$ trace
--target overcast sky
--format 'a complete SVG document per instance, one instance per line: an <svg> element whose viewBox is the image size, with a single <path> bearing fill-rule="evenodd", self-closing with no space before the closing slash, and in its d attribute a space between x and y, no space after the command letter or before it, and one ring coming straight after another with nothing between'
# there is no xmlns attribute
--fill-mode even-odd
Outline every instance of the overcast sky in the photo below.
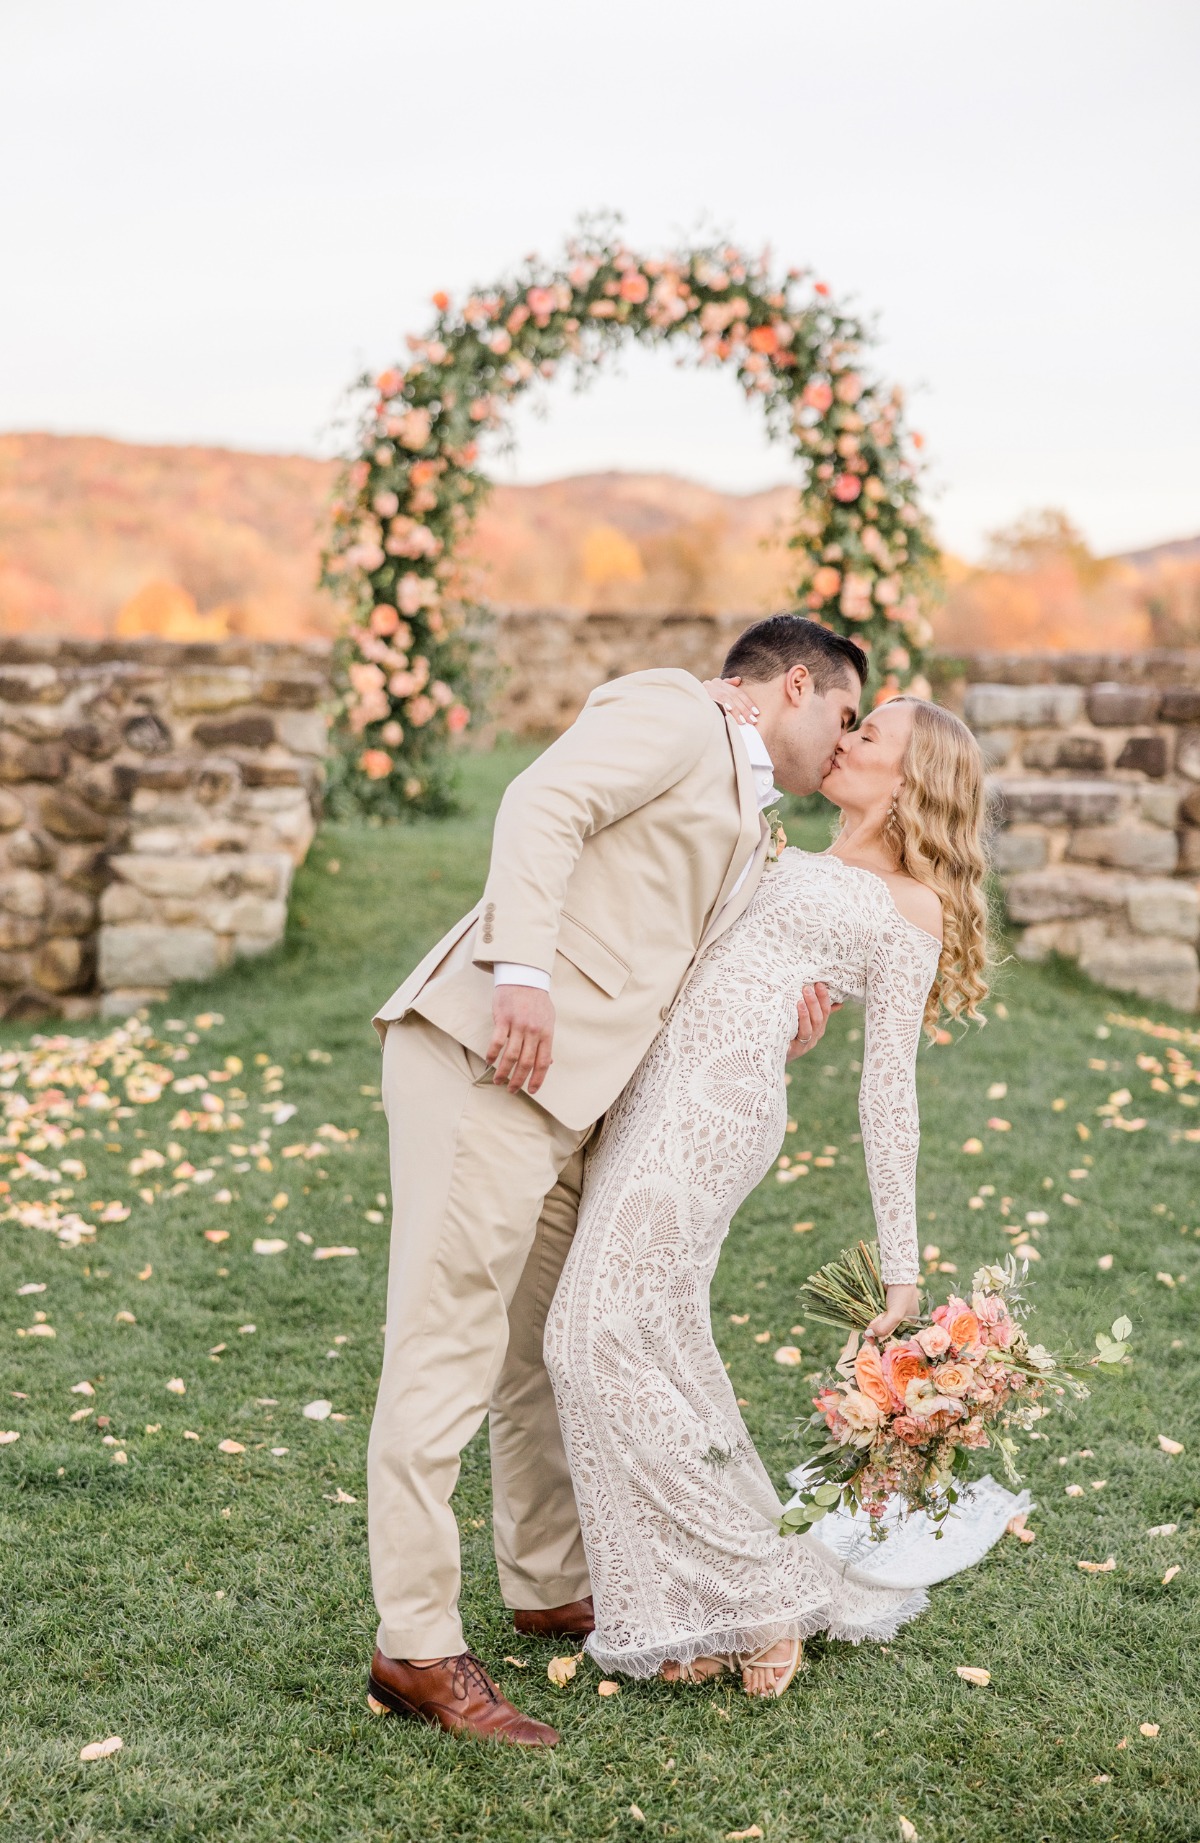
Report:
<svg viewBox="0 0 1200 1843"><path fill-rule="evenodd" d="M1061 504L1102 551L1200 531L1200 244L1196 224L1200 10L1195 0L859 0L854 7L801 0L606 0L425 0L207 0L189 7L156 0L0 0L0 427L327 453L343 389L360 367L381 368L430 317L430 292L495 281L526 251L554 254L582 209L620 210L635 248L654 249L710 225L819 273L879 321L881 366L913 391L912 420L928 434L936 521L947 544L976 555L984 532L1030 507ZM727 376L677 372L668 354L637 354L581 397L558 389L544 421L521 413L517 452L500 477L533 480L597 468L668 469L737 491L788 479L788 464Z"/></svg>

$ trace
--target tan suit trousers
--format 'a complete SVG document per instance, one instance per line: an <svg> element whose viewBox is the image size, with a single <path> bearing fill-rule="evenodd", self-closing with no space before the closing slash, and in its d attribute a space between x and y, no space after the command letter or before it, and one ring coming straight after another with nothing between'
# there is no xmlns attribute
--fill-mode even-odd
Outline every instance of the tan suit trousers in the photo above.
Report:
<svg viewBox="0 0 1200 1843"><path fill-rule="evenodd" d="M381 1650L393 1658L450 1656L466 1649L458 1608L461 1574L459 1533L451 1506L463 1450L490 1415L494 1541L502 1594L508 1606L540 1610L568 1603L590 1592L578 1518L542 1348L545 1318L575 1229L587 1131L567 1128L529 1098L495 1086L481 1058L417 1014L387 1028L383 1054L383 1097L389 1132L393 1216L383 1369L368 1450L369 1544Z"/></svg>

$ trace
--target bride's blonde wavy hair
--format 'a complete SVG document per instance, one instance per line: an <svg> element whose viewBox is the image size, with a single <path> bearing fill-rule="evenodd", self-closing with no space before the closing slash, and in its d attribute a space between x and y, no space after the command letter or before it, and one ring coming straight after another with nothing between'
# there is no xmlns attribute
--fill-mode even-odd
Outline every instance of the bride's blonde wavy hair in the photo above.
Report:
<svg viewBox="0 0 1200 1843"><path fill-rule="evenodd" d="M933 1031L943 1010L951 1019L984 1020L978 1008L987 994L988 938L987 863L984 842L986 804L983 757L974 735L958 717L939 705L914 697L900 698L912 709L912 730L901 765L902 781L883 823L882 836L901 871L933 890L942 902L943 946L923 1021Z"/></svg>

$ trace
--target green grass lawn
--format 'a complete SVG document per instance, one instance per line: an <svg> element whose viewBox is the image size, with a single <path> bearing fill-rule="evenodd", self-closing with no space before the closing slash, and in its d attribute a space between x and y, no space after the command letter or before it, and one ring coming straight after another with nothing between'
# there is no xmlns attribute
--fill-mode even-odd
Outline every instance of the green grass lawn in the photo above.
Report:
<svg viewBox="0 0 1200 1843"><path fill-rule="evenodd" d="M460 1494L469 1635L508 1693L565 1736L553 1755L496 1749L366 1713L364 1675L374 1631L365 1539L365 1451L380 1349L387 1251L385 1143L371 1013L427 945L478 894L496 794L522 758L511 752L467 761L467 816L402 830L326 829L298 879L286 947L269 959L177 996L154 1027L183 1050L175 1074L239 1071L209 1093L242 1094L243 1133L172 1128L179 1094L84 1127L68 1150L88 1167L71 1207L124 1199L132 1213L74 1249L15 1221L0 1227L0 1427L21 1437L0 1447L0 1604L3 1608L0 1837L94 1843L141 1837L220 1840L721 1838L759 1826L768 1843L883 1843L907 1816L925 1843L1193 1839L1200 1835L1197 1327L1200 1144L1182 1137L1200 1118L1142 1060L1196 1052L1105 1021L1118 1002L1060 972L1004 966L988 1029L922 1053L921 1233L965 1283L1035 1211L1040 1332L1048 1342L1086 1341L1123 1309L1135 1320L1135 1367L1026 1449L1036 1543L1005 1539L978 1570L934 1590L930 1611L886 1648L812 1645L810 1668L780 1704L750 1704L734 1689L631 1684L602 1700L590 1661L562 1691L545 1674L556 1646L517 1639L504 1620L491 1557L485 1444L467 1452ZM754 1436L777 1479L796 1461L791 1430L837 1340L817 1326L793 1337L799 1283L870 1223L855 1111L859 1018L847 1011L794 1076L790 1149L834 1159L792 1183L768 1179L739 1215L716 1281L713 1318ZM1139 1132L1108 1129L1096 1110L1125 1088ZM80 1746L119 1733L117 1757L81 1764ZM778 1344L800 1341L807 1361L796 1371L772 1361ZM136 1177L127 1165L149 1147L168 1164ZM315 1246L353 1244L360 1255L314 1262ZM306 1420L301 1406L321 1398L343 1419ZM957 1679L959 1664L991 1671L987 1689ZM222 1159L207 1184L172 1172ZM255 1237L287 1239L285 1253L255 1255ZM1114 1571L1087 1575L1075 1563L1113 1556ZM321 1145L320 1156L282 1158L289 1144ZM41 1310L57 1336L27 1336ZM1158 1434L1185 1442L1181 1456L1160 1451ZM358 1138L319 1138L326 1122Z"/></svg>

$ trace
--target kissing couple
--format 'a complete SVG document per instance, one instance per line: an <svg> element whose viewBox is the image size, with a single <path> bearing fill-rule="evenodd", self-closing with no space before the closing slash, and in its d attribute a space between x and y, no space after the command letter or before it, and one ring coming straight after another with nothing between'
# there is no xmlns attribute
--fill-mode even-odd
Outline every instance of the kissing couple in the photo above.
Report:
<svg viewBox="0 0 1200 1843"><path fill-rule="evenodd" d="M924 1591L876 1585L813 1537L779 1534L780 1501L747 1432L711 1331L709 1286L734 1213L771 1167L786 1133L785 1064L820 1037L832 1005L859 998L866 1008L859 1115L887 1300L869 1332L881 1338L918 1311L916 1054L923 1024L974 1014L987 989L983 767L977 742L955 716L926 700L897 696L857 722L868 659L854 642L800 616L778 615L747 628L708 685L676 668L638 672L597 688L573 725L506 789L482 901L445 936L378 1013L394 1212L383 1367L368 1456L370 1560L380 1626L368 1684L376 1707L522 1746L554 1746L559 1735L511 1705L466 1645L459 1615L460 1543L451 1503L465 1446L489 1419L495 1553L503 1598L521 1635L579 1639L603 1671L692 1682L733 1670L749 1695L782 1695L798 1669L805 1636L884 1641L926 1604ZM799 796L819 789L842 813L841 831L827 852L781 851L767 817L777 786Z"/></svg>

